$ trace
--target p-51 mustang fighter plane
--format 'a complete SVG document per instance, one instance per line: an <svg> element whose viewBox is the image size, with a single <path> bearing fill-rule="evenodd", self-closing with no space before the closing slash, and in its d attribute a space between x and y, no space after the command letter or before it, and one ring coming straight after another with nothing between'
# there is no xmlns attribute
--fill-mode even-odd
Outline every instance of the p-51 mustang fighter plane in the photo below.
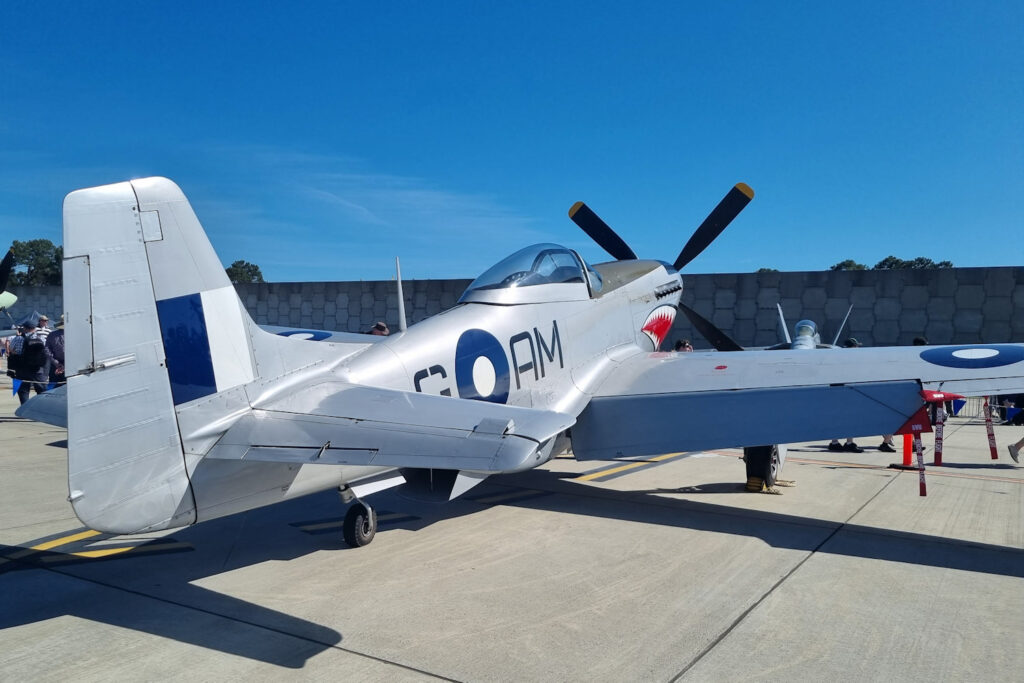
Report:
<svg viewBox="0 0 1024 683"><path fill-rule="evenodd" d="M570 445L577 460L605 459L900 431L922 407L921 389L943 389L962 394L1024 392L1024 344L862 349L849 353L766 351L679 354L657 352L673 322L683 285L679 270L710 243L754 196L745 184L734 187L693 236L674 263L639 259L586 205L576 204L569 215L617 260L589 266L576 252L553 244L534 245L516 252L475 279L454 307L390 337L321 333L308 340L264 331L249 318L184 194L167 178L150 178L72 192L64 202L64 285L70 502L84 525L120 534L184 526L333 487L350 503L343 531L350 545L365 545L375 535L376 517L362 497L393 484L446 500L456 497L490 475L536 468Z"/></svg>

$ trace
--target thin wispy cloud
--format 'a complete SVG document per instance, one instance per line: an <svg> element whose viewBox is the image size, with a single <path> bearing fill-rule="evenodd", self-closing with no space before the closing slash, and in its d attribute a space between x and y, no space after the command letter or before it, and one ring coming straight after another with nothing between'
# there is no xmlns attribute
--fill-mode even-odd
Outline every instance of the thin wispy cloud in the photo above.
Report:
<svg viewBox="0 0 1024 683"><path fill-rule="evenodd" d="M340 268L359 280L385 278L394 255L402 256L411 264L422 263L424 276L472 277L511 251L529 243L553 239L534 218L503 205L492 197L438 187L425 179L367 170L364 162L344 155L333 156L262 146L220 146L196 151L208 159L210 169L224 169L213 196L209 187L192 197L194 205L213 220L221 237L232 243L242 239L254 257L245 260L266 259L260 263L269 279L308 279L317 260L308 258L310 250L338 254L339 262L324 267L332 272ZM304 270L295 272L297 262Z"/></svg>

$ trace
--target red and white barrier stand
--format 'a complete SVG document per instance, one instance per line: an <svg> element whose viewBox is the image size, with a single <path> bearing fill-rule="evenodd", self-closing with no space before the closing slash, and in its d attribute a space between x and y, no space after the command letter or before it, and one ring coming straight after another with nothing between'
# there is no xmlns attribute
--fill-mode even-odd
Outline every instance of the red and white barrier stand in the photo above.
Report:
<svg viewBox="0 0 1024 683"><path fill-rule="evenodd" d="M920 435L925 432L931 431L931 424L928 412L927 405L922 405L920 409L895 433L904 435L903 462L889 465L890 468L905 470L919 470L920 496L926 496L925 470L923 460L923 448ZM917 465L912 464L912 449L917 455Z"/></svg>
<svg viewBox="0 0 1024 683"><path fill-rule="evenodd" d="M992 409L989 403L988 397L985 397L984 404L984 409L986 428L991 457L993 460L998 459L997 448L991 413Z"/></svg>
<svg viewBox="0 0 1024 683"><path fill-rule="evenodd" d="M923 450L920 433L914 433L913 438L914 447L917 457L917 468L919 472L919 484L920 496L927 496L925 477L925 468L923 460Z"/></svg>
<svg viewBox="0 0 1024 683"><path fill-rule="evenodd" d="M929 405L934 416L935 430L935 465L942 466L943 430L946 415L943 406L944 401L962 398L962 396L953 393L922 390L921 395L925 403L896 433L904 435L903 464L891 464L890 468L919 471L919 480L920 496L927 496L921 433L931 431L932 421L929 415ZM911 464L911 448L916 454L917 466Z"/></svg>

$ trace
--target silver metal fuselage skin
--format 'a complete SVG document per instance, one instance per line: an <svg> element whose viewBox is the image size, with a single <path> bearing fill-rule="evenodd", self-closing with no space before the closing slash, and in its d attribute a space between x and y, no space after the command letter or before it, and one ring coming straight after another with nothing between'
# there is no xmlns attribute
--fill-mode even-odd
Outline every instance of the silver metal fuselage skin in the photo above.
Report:
<svg viewBox="0 0 1024 683"><path fill-rule="evenodd" d="M494 393L507 381L508 393L503 403L513 406L556 411L576 416L582 411L603 379L624 357L657 350L651 337L641 330L653 310L668 306L674 311L682 290L680 276L656 261L630 263L631 270L600 296L591 297L586 284L532 287L529 297L561 296L567 300L538 303L459 303L455 307L412 326L407 331L382 338L341 361L295 379L287 390L296 393L326 377L348 383L469 400L488 391L492 374L485 372L486 387L473 385L473 356L457 358L458 343L469 334L495 339L509 368L503 378L500 366L493 375ZM191 456L190 478L195 498L197 522L349 484L358 491L358 482L377 477L394 468L337 465L236 462ZM333 347L331 340L306 342L321 347ZM597 269L615 271L618 264L611 263ZM544 460L556 454L549 447ZM280 380L273 396L280 397ZM659 297L655 290L669 291Z"/></svg>

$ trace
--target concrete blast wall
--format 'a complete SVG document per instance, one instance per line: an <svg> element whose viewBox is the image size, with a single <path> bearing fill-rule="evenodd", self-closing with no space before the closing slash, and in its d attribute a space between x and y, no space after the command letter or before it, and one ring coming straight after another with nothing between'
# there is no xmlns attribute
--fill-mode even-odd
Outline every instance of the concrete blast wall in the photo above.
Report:
<svg viewBox="0 0 1024 683"><path fill-rule="evenodd" d="M1024 341L1024 266L925 270L747 273L743 274L685 275L683 301L745 346L765 346L781 341L776 304L781 303L790 330L799 319L815 320L823 340L830 341L851 303L854 309L841 338L854 337L867 346L910 344L914 336L924 336L933 344ZM235 286L249 313L258 323L330 330L365 331L377 320L385 320L393 330L397 329L397 295L394 281L364 281L352 282L268 283ZM403 283L409 320L411 324L453 306L471 280L410 280ZM15 291L20 298L10 313L17 319L37 310L55 319L63 308L60 287L36 287ZM678 338L690 338L698 349L710 346L694 331L681 313L664 346L669 347Z"/></svg>

